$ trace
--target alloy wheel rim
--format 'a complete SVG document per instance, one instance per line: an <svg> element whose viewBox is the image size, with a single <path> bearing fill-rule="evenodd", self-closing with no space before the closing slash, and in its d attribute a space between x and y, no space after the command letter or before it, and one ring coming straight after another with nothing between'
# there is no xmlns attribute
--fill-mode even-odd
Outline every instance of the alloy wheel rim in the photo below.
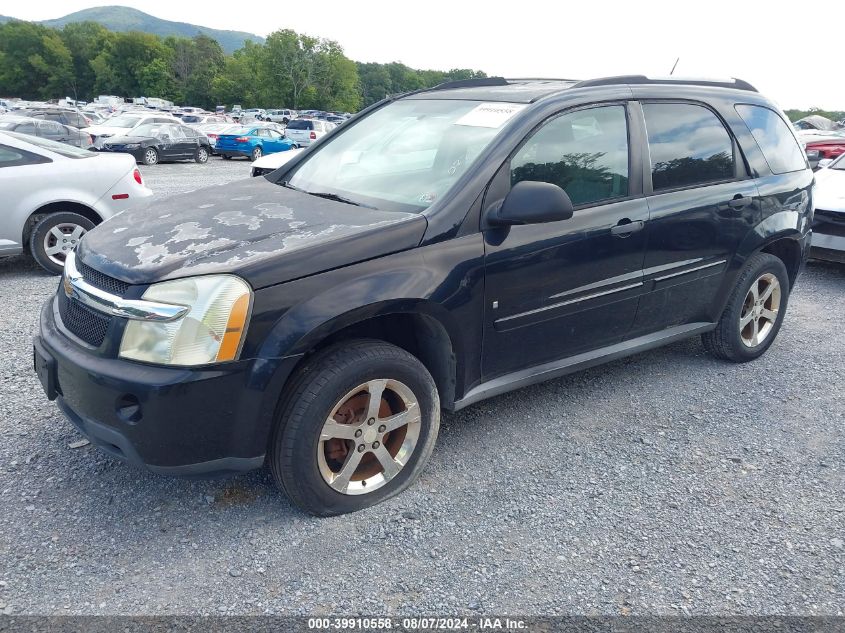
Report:
<svg viewBox="0 0 845 633"><path fill-rule="evenodd" d="M152 149L148 149L145 156L147 164L155 164L157 161L157 156L156 152Z"/></svg>
<svg viewBox="0 0 845 633"><path fill-rule="evenodd" d="M202 149L199 152L199 156L200 162L204 162L206 161L208 156L206 150Z"/></svg>
<svg viewBox="0 0 845 633"><path fill-rule="evenodd" d="M322 427L317 448L318 468L325 482L338 493L349 495L360 495L370 493L384 486L397 476L408 463L416 448L422 427L419 401L409 387L400 381L389 379L373 379L356 387L343 396L333 408Z"/></svg>
<svg viewBox="0 0 845 633"><path fill-rule="evenodd" d="M746 347L754 348L765 342L773 331L780 309L782 293L780 284L776 276L770 273L764 273L753 282L746 295L741 312L739 323L741 340Z"/></svg>
<svg viewBox="0 0 845 633"><path fill-rule="evenodd" d="M53 227L44 238L43 243L44 251L48 258L54 263L63 266L68 253L74 249L86 231L84 227L73 223L60 223Z"/></svg>

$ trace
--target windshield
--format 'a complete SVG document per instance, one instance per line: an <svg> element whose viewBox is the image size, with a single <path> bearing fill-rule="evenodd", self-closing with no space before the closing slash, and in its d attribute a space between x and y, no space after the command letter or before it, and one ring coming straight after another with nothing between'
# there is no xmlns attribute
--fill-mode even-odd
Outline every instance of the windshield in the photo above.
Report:
<svg viewBox="0 0 845 633"><path fill-rule="evenodd" d="M506 103L483 103L475 101L406 99L394 102L377 110L325 144L297 168L288 183L291 187L311 193L332 193L359 204L386 210L421 211L429 207L451 187L500 131L508 120L525 106Z"/></svg>
<svg viewBox="0 0 845 633"><path fill-rule="evenodd" d="M90 158L98 154L88 150L38 137L26 135L15 132L7 132L5 133L18 139L68 158L79 159L86 158Z"/></svg>
<svg viewBox="0 0 845 633"><path fill-rule="evenodd" d="M137 116L133 116L119 115L120 116L113 117L107 121L107 127L131 128L135 127L141 120L141 118Z"/></svg>
<svg viewBox="0 0 845 633"><path fill-rule="evenodd" d="M168 124L156 123L149 123L147 124L143 124L132 130L132 136L144 136L157 138L163 134L173 134L172 126Z"/></svg>

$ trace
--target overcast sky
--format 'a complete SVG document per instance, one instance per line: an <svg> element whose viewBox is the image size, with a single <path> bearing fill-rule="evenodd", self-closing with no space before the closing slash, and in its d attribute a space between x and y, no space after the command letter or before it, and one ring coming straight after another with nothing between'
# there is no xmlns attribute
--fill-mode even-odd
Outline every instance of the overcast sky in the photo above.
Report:
<svg viewBox="0 0 845 633"><path fill-rule="evenodd" d="M587 78L621 74L668 75L676 57L681 57L675 75L744 78L784 107L845 109L845 82L841 52L832 55L822 50L822 43L839 40L845 18L833 1L790 3L788 12L780 2L752 0L712 0L708 2L590 0L575 2L563 0L527 0L504 2L469 0L320 0L316 2L203 0L124 0L121 4L134 7L161 18L217 28L247 31L264 36L277 29L288 28L338 41L353 60L384 62L399 61L413 67L437 69L472 68L507 77ZM31 20L54 18L85 8L108 3L82 0L38 0L29 3L0 0L0 13Z"/></svg>

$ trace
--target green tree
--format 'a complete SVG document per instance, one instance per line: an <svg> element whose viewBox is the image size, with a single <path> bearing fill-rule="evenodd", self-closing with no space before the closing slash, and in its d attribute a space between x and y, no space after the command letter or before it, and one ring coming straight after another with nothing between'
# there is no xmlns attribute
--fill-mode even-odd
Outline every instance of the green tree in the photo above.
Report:
<svg viewBox="0 0 845 633"><path fill-rule="evenodd" d="M11 21L0 25L0 54L3 62L0 66L0 94L19 96L26 99L48 99L63 96L70 86L73 74L72 56L56 30L28 22Z"/></svg>
<svg viewBox="0 0 845 633"><path fill-rule="evenodd" d="M165 94L145 94L145 88L150 84L158 90L164 85L160 64L152 64L156 60L161 60L170 68L172 64L172 50L166 46L161 38L151 34L135 32L116 33L92 63L96 78L95 89L99 92L106 92L128 97L151 96L167 98L174 96L172 85Z"/></svg>
<svg viewBox="0 0 845 633"><path fill-rule="evenodd" d="M96 75L91 63L107 44L112 34L99 23L89 22L70 23L64 26L60 32L60 36L70 52L72 57L73 71L70 86L74 99L89 99L93 97Z"/></svg>

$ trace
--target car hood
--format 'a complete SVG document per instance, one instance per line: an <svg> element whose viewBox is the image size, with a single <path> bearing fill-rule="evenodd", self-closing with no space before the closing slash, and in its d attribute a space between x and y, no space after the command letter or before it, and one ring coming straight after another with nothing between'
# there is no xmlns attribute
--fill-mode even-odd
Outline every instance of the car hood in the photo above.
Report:
<svg viewBox="0 0 845 633"><path fill-rule="evenodd" d="M78 256L86 264L108 275L132 284L143 284L200 274L233 273L244 277L256 289L415 247L420 243L428 223L421 214L380 211L333 201L285 188L261 178L250 178L150 202L143 206L122 212L86 234L78 249Z"/></svg>
<svg viewBox="0 0 845 633"><path fill-rule="evenodd" d="M297 156L306 150L300 148L280 152L276 152L271 154L267 154L252 162L252 168L273 169L277 169Z"/></svg>
<svg viewBox="0 0 845 633"><path fill-rule="evenodd" d="M845 213L845 170L825 168L816 172L815 208L831 211L836 211Z"/></svg>

